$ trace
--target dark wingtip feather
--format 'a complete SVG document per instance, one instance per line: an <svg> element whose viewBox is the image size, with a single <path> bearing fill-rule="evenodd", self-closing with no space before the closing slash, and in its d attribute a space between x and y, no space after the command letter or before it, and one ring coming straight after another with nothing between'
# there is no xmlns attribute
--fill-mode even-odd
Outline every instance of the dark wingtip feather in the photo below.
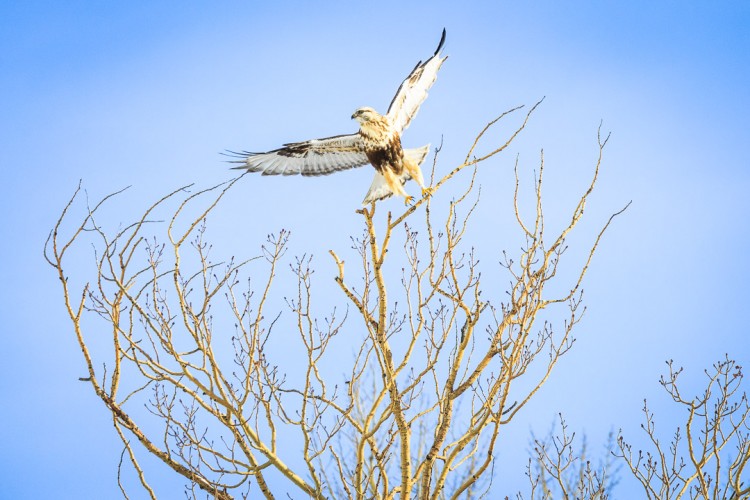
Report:
<svg viewBox="0 0 750 500"><path fill-rule="evenodd" d="M442 48L445 42L446 36L446 30L447 29L443 28L442 35L438 46L434 54L436 57Z"/></svg>
<svg viewBox="0 0 750 500"><path fill-rule="evenodd" d="M245 151L238 151L226 150L218 154L222 154L221 155L233 158L243 159L256 153L254 153L249 152Z"/></svg>
<svg viewBox="0 0 750 500"><path fill-rule="evenodd" d="M239 152L228 150L223 151L225 152L220 152L221 155L226 157L233 158L232 160L226 160L226 162L230 163L239 164L243 166L231 167L231 169L248 169L247 162L246 164L247 157L252 155L253 153L248 152L244 151Z"/></svg>

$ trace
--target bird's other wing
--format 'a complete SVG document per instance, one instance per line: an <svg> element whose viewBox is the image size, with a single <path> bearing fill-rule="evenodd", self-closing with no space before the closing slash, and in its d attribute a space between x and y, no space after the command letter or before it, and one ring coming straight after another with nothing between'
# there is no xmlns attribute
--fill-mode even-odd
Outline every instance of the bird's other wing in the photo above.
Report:
<svg viewBox="0 0 750 500"><path fill-rule="evenodd" d="M428 91L435 81L439 69L447 57L440 57L440 52L446 39L446 32L444 28L441 39L433 56L425 62L420 61L415 67L407 78L403 81L391 103L386 114L394 128L400 133L406 129L416 114L420 106L427 96Z"/></svg>
<svg viewBox="0 0 750 500"><path fill-rule="evenodd" d="M231 156L238 158L231 162L241 164L233 169L245 169L251 172L260 172L264 175L297 175L310 176L327 175L342 170L358 167L370 163L365 153L362 140L358 133L311 140L303 142L285 144L282 148L262 153L244 152L227 152Z"/></svg>

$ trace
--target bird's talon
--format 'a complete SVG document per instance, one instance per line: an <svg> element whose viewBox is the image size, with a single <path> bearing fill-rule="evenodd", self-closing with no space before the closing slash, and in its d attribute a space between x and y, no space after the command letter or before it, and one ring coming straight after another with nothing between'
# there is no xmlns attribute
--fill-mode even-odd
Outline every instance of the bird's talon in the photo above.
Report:
<svg viewBox="0 0 750 500"><path fill-rule="evenodd" d="M411 204L414 198L411 196L406 196L405 199L405 205L407 206Z"/></svg>
<svg viewBox="0 0 750 500"><path fill-rule="evenodd" d="M432 195L434 191L435 190L431 187L424 187L426 188L422 188L422 197L427 197Z"/></svg>

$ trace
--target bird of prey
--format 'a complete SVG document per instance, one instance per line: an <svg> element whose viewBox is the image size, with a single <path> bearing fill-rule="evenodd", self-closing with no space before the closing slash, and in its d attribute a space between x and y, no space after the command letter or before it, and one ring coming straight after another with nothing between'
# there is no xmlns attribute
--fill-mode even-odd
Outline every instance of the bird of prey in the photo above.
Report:
<svg viewBox="0 0 750 500"><path fill-rule="evenodd" d="M362 107L353 112L352 119L359 121L360 129L357 133L330 137L286 144L281 148L261 153L246 152L230 153L238 159L233 161L242 165L234 168L270 175L290 175L317 176L371 164L377 171L362 205L367 205L395 194L404 196L407 205L412 199L402 187L411 178L422 188L422 196L427 195L432 191L425 186L420 166L429 152L429 145L413 149L402 149L401 136L415 116L437 76L437 72L447 57L441 57L440 52L445 41L446 33L444 28L437 50L426 62L419 62L400 86L385 115L380 114L370 107Z"/></svg>

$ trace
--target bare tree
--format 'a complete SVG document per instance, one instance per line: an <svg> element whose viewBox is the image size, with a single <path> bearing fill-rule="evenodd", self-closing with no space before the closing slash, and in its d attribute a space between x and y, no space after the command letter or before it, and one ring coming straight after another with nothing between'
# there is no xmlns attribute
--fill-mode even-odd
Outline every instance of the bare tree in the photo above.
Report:
<svg viewBox="0 0 750 500"><path fill-rule="evenodd" d="M632 474L641 483L648 499L676 499L680 498L703 499L733 499L750 498L750 482L748 476L750 457L750 407L746 392L741 390L742 375L741 366L727 357L713 365L713 370L706 370L707 382L705 390L698 396L687 398L677 384L683 368L675 368L672 361L668 361L669 373L659 381L673 401L686 410L687 416L684 427L677 427L667 445L658 437L655 418L644 400L643 412L646 420L641 426L647 435L649 444L646 451L633 452L633 446L626 442L621 432L617 439L618 449L616 454L624 460Z"/></svg>
<svg viewBox="0 0 750 500"><path fill-rule="evenodd" d="M66 308L88 370L86 380L109 411L127 458L150 497L157 496L138 457L146 451L186 479L193 497L201 490L220 499L261 494L269 499L292 485L311 498L462 498L479 496L490 487L495 448L500 430L526 406L573 343L572 331L583 313L581 284L599 242L616 213L603 225L570 283L555 287L566 291L556 296L547 291L566 250L566 238L581 220L587 200L595 186L607 137L598 139L599 156L590 181L563 227L548 239L542 207L543 154L535 178L533 211L528 218L520 210L518 164L512 209L525 245L516 255L502 254L509 284L505 295L497 295L497 282L485 287L473 249L464 236L480 197L475 186L476 167L505 150L524 127L539 103L535 104L508 138L485 154L476 153L493 126L517 112L519 107L504 113L481 130L462 163L436 181L434 162L430 184L438 191L449 183L460 184L458 173L468 169L465 187L446 206L424 197L400 214L376 215L376 204L360 210L364 230L343 260L341 251L329 251L337 270L334 283L343 295L340 305L324 316L315 309L312 258L302 257L291 261L296 287L284 284L279 272L286 262L287 231L268 238L257 257L242 261L214 259L215 250L209 242L209 216L236 180L194 193L181 188L154 203L133 223L111 232L100 226L98 216L118 192L87 208L80 223L71 226L70 218L80 196L77 190L49 236L44 254L59 276ZM92 278L68 274L69 262L87 240L95 248ZM558 309L567 313L563 324L553 324L545 314ZM351 360L343 360L334 343L355 349ZM344 380L331 375L331 365L347 374ZM296 332L295 348L289 348L290 330ZM166 212L165 223L155 222Z"/></svg>
<svg viewBox="0 0 750 500"><path fill-rule="evenodd" d="M618 475L619 468L612 450L614 445L612 432L604 448L604 458L592 463L585 436L579 448L574 447L576 432L570 432L564 417L559 414L560 430L556 432L554 427L546 437L540 439L533 437L533 452L527 467L527 476L529 480L529 499L546 499L569 498L593 500L604 500L611 498L612 492L619 482ZM519 500L525 498L520 491L517 496Z"/></svg>
<svg viewBox="0 0 750 500"><path fill-rule="evenodd" d="M615 442L610 439L605 448L605 458L594 465L588 455L585 437L579 449L574 448L575 434L570 432L564 418L560 415L560 430L540 439L533 438L533 452L526 471L529 482L529 498L536 499L571 498L592 500L609 498L621 479L632 477L643 489L647 499L750 499L750 484L748 477L750 458L750 406L746 392L742 390L743 369L733 360L725 356L724 360L715 363L712 370L705 370L706 384L701 394L687 399L678 383L683 368L676 369L672 360L668 361L669 374L660 379L660 383L675 403L687 412L684 426L676 427L667 446L657 432L654 414L644 400L645 423L641 425L646 434L646 446L634 453L634 445L626 442L621 430ZM630 474L623 478L619 473L623 466ZM518 492L517 499L525 498L524 493Z"/></svg>

